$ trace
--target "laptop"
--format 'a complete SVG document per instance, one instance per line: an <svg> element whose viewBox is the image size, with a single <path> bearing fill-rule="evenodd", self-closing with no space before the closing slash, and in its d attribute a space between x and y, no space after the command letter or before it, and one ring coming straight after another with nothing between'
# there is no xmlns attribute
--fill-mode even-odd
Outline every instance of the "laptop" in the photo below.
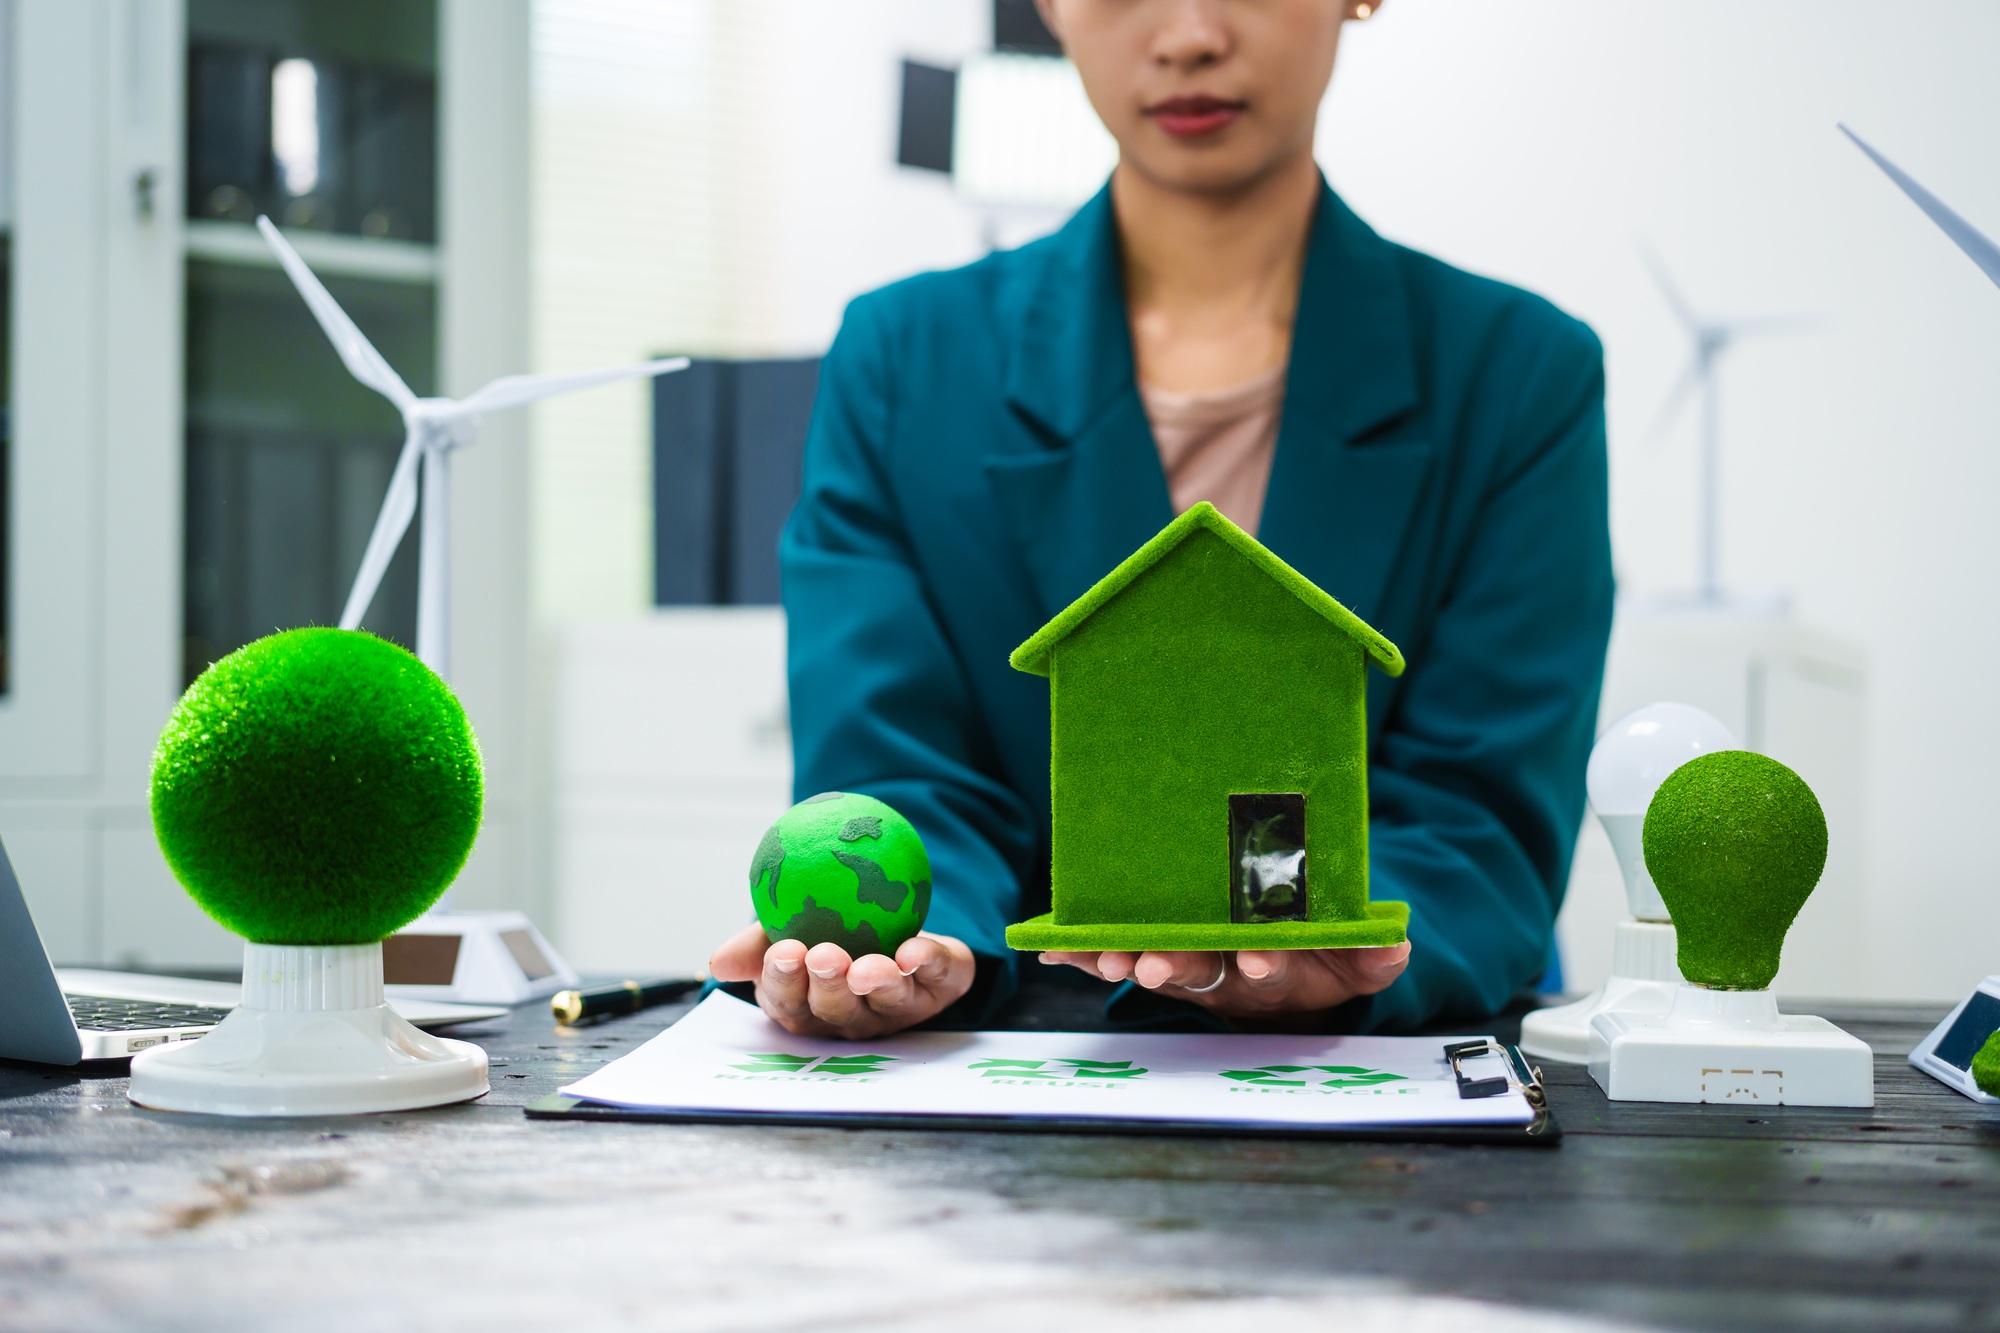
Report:
<svg viewBox="0 0 2000 1333"><path fill-rule="evenodd" d="M100 1059L123 1058L166 1042L195 1040L218 1024L240 1000L241 987L236 984L87 969L54 969L41 941L4 846L0 842L0 1057L62 1065ZM431 1028L502 1016L505 1008L395 998L388 1003L404 1018L418 1027Z"/></svg>

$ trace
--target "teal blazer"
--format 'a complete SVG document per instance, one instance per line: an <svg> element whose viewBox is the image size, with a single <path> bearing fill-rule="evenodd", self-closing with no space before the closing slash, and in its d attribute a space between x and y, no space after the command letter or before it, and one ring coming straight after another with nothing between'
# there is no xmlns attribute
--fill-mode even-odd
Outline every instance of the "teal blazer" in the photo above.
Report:
<svg viewBox="0 0 2000 1333"><path fill-rule="evenodd" d="M1387 992L1346 1005L1329 1025L1370 1032L1489 1015L1544 970L1576 836L1612 608L1601 346L1590 330L1543 300L1382 240L1327 189L1316 211L1302 281L1278 443L1258 537L1277 554L1398 644L1410 665L1400 680L1370 673L1371 897L1410 902L1411 964ZM866 791L906 813L924 838L935 873L929 929L960 937L987 959L973 1009L991 1009L1011 989L1016 957L1003 945L1004 926L1048 909L1049 715L1046 680L1012 670L1008 653L1174 517L1136 381L1108 188L1051 237L952 271L918 275L855 300L826 359L805 451L802 495L780 539L797 792Z"/></svg>

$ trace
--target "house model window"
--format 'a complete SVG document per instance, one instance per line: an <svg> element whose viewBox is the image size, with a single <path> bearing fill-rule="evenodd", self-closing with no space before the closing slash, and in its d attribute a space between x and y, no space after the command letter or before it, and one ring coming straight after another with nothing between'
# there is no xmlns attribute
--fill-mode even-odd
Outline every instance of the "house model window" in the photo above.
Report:
<svg viewBox="0 0 2000 1333"><path fill-rule="evenodd" d="M1228 796L1232 877L1231 922L1246 923L1308 920L1308 868L1306 864L1306 805L1303 793L1235 794Z"/></svg>
<svg viewBox="0 0 2000 1333"><path fill-rule="evenodd" d="M1408 904L1368 899L1367 667L1400 675L1404 661L1394 645L1204 502L1184 513L1014 652L1011 664L1051 682L1052 912L1009 928L1008 943L1021 950L1214 950L1391 946L1406 938Z"/></svg>

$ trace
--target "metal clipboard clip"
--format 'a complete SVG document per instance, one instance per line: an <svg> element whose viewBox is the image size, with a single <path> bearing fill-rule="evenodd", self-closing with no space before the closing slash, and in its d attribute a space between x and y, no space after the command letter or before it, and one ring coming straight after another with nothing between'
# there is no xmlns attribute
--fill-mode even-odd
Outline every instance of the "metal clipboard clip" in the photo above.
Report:
<svg viewBox="0 0 2000 1333"><path fill-rule="evenodd" d="M1540 1110L1546 1107L1546 1099L1538 1071L1530 1068L1518 1049L1486 1038L1444 1045L1443 1054L1456 1078L1460 1099L1477 1099L1500 1095L1515 1087L1520 1090L1532 1106ZM1477 1079L1469 1077L1462 1068L1463 1061L1489 1055L1498 1055L1505 1061L1508 1072L1499 1076Z"/></svg>

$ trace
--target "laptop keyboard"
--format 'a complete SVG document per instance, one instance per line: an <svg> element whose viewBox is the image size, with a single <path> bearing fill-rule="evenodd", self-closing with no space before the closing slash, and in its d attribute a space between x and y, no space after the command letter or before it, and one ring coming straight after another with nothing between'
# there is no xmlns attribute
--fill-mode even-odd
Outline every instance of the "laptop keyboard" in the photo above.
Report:
<svg viewBox="0 0 2000 1333"><path fill-rule="evenodd" d="M79 1030L100 1031L137 1031L191 1027L213 1027L231 1012L226 1008L154 1002L65 993L65 997Z"/></svg>

